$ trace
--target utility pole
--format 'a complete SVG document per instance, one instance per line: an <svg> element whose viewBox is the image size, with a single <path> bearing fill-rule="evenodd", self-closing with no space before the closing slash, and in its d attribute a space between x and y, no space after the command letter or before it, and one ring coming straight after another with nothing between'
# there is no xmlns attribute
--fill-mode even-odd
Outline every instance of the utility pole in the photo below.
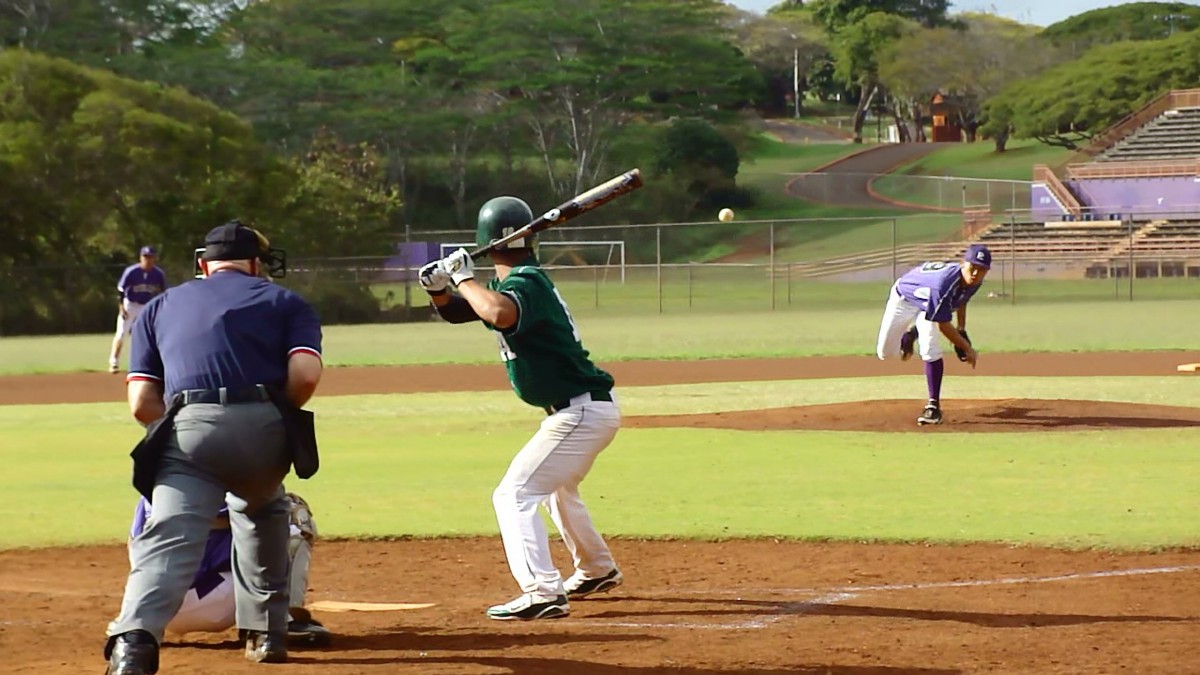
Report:
<svg viewBox="0 0 1200 675"><path fill-rule="evenodd" d="M794 115L798 120L800 116L800 95L798 46L794 46L793 53L793 85Z"/></svg>

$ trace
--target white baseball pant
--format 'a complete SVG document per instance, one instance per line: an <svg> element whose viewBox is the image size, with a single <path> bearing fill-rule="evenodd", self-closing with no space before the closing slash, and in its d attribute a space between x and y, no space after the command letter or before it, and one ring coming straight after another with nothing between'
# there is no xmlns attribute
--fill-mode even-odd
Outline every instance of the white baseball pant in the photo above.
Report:
<svg viewBox="0 0 1200 675"><path fill-rule="evenodd" d="M620 412L616 402L592 401L589 394L571 400L581 402L550 415L543 421L538 431L516 455L493 495L493 502L510 570L523 592L554 596L564 594L563 581L552 560L547 531L537 508L545 504L572 557L575 570L588 579L610 573L615 566L609 547L595 527L579 493L579 484L586 476L599 453L610 444L620 427Z"/></svg>
<svg viewBox="0 0 1200 675"><path fill-rule="evenodd" d="M126 300L122 302L126 312L125 317L118 313L115 333L114 337L122 339L130 335L133 323L143 310L145 305Z"/></svg>
<svg viewBox="0 0 1200 675"><path fill-rule="evenodd" d="M915 352L919 354L923 361L930 362L943 358L943 352L939 337L941 332L937 324L925 318L925 310L910 303L898 291L898 282L890 288L888 301L883 314L877 342L877 357L882 360L899 356L901 351L900 344L901 337L915 324L918 332L918 337ZM916 291L915 296L928 298L929 288L921 288Z"/></svg>

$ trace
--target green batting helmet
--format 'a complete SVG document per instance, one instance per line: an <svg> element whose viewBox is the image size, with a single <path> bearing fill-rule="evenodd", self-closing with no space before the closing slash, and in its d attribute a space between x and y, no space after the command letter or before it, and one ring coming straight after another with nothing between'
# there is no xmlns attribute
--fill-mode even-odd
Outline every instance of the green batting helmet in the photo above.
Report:
<svg viewBox="0 0 1200 675"><path fill-rule="evenodd" d="M487 201L481 208L478 215L476 244L481 248L508 235L531 222L534 218L530 206L523 200L510 196L500 196ZM536 234L515 240L500 248L499 250L517 249L533 249L536 243Z"/></svg>

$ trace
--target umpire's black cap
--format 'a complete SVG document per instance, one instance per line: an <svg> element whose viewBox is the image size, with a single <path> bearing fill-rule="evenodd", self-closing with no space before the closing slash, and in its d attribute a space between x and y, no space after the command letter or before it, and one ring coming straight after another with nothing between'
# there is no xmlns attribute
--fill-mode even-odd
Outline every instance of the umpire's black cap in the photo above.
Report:
<svg viewBox="0 0 1200 675"><path fill-rule="evenodd" d="M236 260L247 260L258 259L264 256L270 248L269 241L261 233L237 220L233 220L212 230L206 235L202 257L205 261Z"/></svg>

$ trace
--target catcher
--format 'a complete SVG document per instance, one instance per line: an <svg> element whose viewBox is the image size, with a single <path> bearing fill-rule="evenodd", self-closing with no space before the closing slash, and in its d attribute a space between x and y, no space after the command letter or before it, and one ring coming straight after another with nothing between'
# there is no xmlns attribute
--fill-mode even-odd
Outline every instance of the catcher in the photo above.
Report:
<svg viewBox="0 0 1200 675"><path fill-rule="evenodd" d="M967 249L961 262L926 262L905 273L892 285L882 319L877 342L877 355L880 360L899 355L902 360L909 360L918 348L924 364L929 400L917 421L918 425L937 425L943 422L940 400L944 366L938 332L953 345L958 359L975 367L978 356L966 332L967 304L981 286L990 268L991 252L983 244L972 244ZM950 321L956 317L956 325Z"/></svg>
<svg viewBox="0 0 1200 675"><path fill-rule="evenodd" d="M227 508L222 508L214 520L206 545L201 565L178 611L166 627L167 632L179 635L197 632L223 632L236 624L232 563L232 535ZM289 593L290 598L288 636L292 645L325 646L331 641L332 634L304 608L313 544L317 536L317 527L307 502L295 493L287 493L285 497L290 509L290 516L288 549L290 558ZM136 506L130 534L131 540L144 529L152 515L151 504L143 496ZM138 565L131 548L131 566Z"/></svg>
<svg viewBox="0 0 1200 675"><path fill-rule="evenodd" d="M496 620L528 620L558 618L569 615L569 601L614 589L624 580L604 539L594 526L578 489L597 458L619 432L621 416L612 391L614 378L593 364L564 300L536 257L536 237L530 236L506 244L490 254L497 276L485 285L475 281L472 258L464 248L423 267L419 279L441 317L451 323L482 322L495 336L514 391L524 402L542 409L546 416L535 434L516 455L493 494L493 503L510 571L523 592L511 601L488 608L487 617ZM476 244L486 247L534 219L529 204L515 197L501 196L484 203L477 218ZM565 581L553 563L546 528L537 509L544 504L572 557L574 571Z"/></svg>

